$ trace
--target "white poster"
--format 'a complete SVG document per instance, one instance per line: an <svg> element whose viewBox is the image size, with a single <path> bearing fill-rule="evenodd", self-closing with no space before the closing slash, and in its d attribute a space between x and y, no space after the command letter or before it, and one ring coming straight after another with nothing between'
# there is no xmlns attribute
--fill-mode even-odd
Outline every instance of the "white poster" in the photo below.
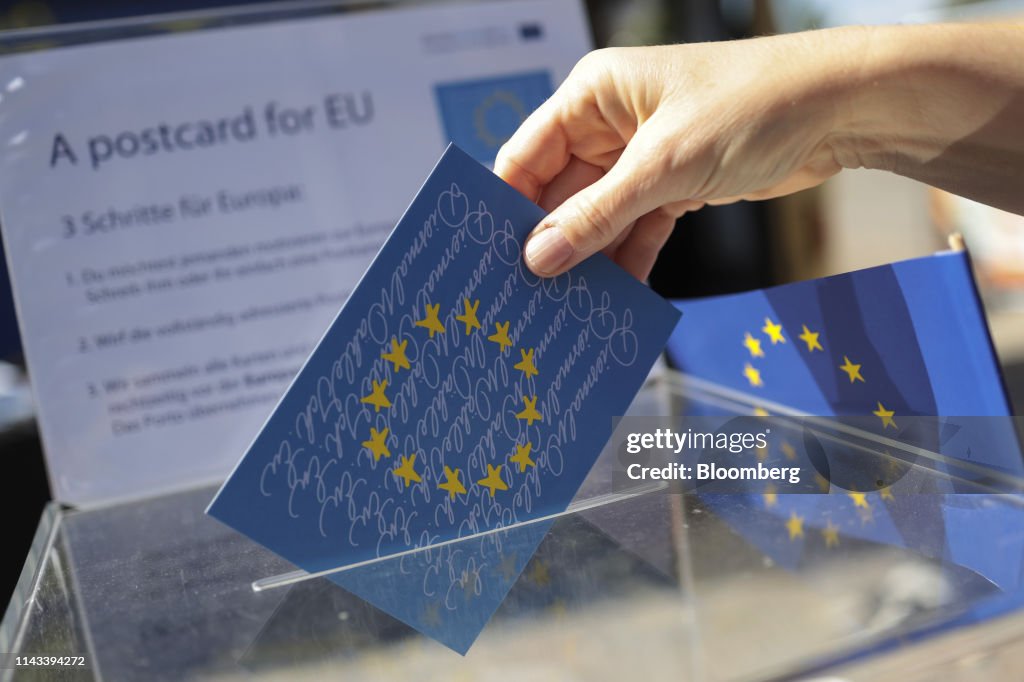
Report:
<svg viewBox="0 0 1024 682"><path fill-rule="evenodd" d="M238 460L450 139L485 162L523 117L552 91L589 47L589 31L577 0L512 0L503 2L442 4L72 47L0 58L0 217L54 494L59 501L82 505L152 493L222 478Z"/></svg>

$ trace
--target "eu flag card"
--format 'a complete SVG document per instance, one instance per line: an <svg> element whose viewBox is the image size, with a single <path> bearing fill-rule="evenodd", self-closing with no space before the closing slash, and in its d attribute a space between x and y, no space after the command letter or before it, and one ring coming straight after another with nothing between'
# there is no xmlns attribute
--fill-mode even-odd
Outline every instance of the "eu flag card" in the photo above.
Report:
<svg viewBox="0 0 1024 682"><path fill-rule="evenodd" d="M624 414L675 327L680 312L600 254L551 280L535 277L522 262L522 244L545 213L455 146L449 146L366 273L208 509L210 514L310 572L326 571L481 534L480 551L439 551L417 555L402 576L376 579L371 566L333 574L332 579L386 611L464 653L532 554L520 548L512 559L494 546L493 531L564 512L611 434L613 417ZM547 522L528 524L515 539L536 548Z"/></svg>

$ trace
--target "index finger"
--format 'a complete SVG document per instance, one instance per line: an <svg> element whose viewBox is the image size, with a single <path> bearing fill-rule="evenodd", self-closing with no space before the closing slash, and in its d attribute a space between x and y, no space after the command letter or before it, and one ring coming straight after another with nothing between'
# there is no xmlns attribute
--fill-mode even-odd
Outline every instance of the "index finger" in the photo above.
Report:
<svg viewBox="0 0 1024 682"><path fill-rule="evenodd" d="M571 157L569 150L569 139L561 119L557 92L527 118L513 135L500 149L495 160L494 172L509 184L532 201L537 201L544 187L566 168Z"/></svg>

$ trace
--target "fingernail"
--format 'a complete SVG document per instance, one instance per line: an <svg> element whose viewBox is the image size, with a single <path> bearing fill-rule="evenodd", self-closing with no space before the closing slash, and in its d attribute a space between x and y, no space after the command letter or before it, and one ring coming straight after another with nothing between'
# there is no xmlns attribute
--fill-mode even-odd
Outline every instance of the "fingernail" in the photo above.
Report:
<svg viewBox="0 0 1024 682"><path fill-rule="evenodd" d="M556 227L551 227L543 230L528 240L525 249L525 260L532 270L539 274L550 274L554 272L567 262L574 252L573 247L564 236L562 231Z"/></svg>

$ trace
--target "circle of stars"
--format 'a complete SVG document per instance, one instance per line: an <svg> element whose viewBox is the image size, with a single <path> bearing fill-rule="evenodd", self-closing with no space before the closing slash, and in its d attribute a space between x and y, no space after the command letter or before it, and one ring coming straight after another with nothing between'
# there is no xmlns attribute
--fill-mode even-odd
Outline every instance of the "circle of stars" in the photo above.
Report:
<svg viewBox="0 0 1024 682"><path fill-rule="evenodd" d="M503 473L507 463L509 472L522 474L537 466L532 454L534 445L528 440L523 443L516 443L514 452L508 454L506 462L499 464L486 463L486 476L474 482L493 498L500 492L509 491L509 481ZM412 363L407 354L409 341L392 337L379 357L389 364L394 374L412 370ZM399 463L388 471L402 484L403 489L424 482L421 473L417 468L417 453L399 454ZM467 337L484 329L477 315L481 301L463 297L462 304L453 315ZM389 438L396 438L388 428L378 429L371 426L367 439L361 442L364 449L376 461L393 456L388 446ZM444 465L443 478L435 485L451 500L468 492L463 468ZM414 326L425 331L430 339L447 331L439 303L425 303L422 318L414 320ZM373 408L375 414L393 407L387 393L389 381L373 379L370 393L360 398L360 402ZM500 355L509 355L515 344L510 335L510 321L494 322L494 331L485 338L495 344ZM543 413L537 408L538 396L519 395L523 407L514 417L530 426L537 422L543 422ZM512 367L528 379L540 375L534 359L535 348L519 348L519 359Z"/></svg>

